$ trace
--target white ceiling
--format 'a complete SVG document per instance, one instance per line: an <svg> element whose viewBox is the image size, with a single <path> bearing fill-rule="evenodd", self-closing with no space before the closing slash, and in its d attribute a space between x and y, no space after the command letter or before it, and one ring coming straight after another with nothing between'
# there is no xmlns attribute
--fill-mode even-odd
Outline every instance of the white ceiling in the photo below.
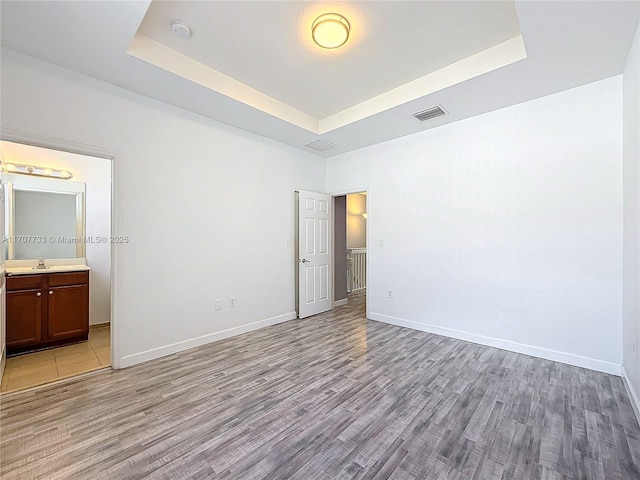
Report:
<svg viewBox="0 0 640 480"><path fill-rule="evenodd" d="M15 50L307 151L305 144L321 138L338 146L318 154L327 157L578 86L621 73L640 15L639 1L599 1L505 2L199 2L188 1L151 3L147 1L81 2L52 1L28 2L1 1L1 46ZM344 12L353 24L353 36L346 49L336 55L313 47L305 32L317 9ZM194 36L184 42L169 35L170 20L181 19L191 26ZM411 114L436 104L442 105L449 114L421 123Z"/></svg>
<svg viewBox="0 0 640 480"><path fill-rule="evenodd" d="M262 1L210 2L153 1L139 29L139 33L315 118L327 117L515 37L520 33L513 1L476 2L387 2L383 1L353 2L337 5L313 2L268 2ZM351 25L350 40L341 48L333 50L322 49L311 40L310 31L314 19L321 14L336 10L345 16ZM187 39L177 37L171 32L170 23L178 18L191 28L192 36Z"/></svg>

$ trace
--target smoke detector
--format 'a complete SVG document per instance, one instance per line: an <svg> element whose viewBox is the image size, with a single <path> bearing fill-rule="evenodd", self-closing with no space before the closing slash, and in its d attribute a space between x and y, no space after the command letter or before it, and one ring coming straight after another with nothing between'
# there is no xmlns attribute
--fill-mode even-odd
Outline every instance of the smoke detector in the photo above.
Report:
<svg viewBox="0 0 640 480"><path fill-rule="evenodd" d="M189 38L191 34L191 29L183 22L179 21L175 21L171 23L171 29L173 33L177 36L181 38Z"/></svg>

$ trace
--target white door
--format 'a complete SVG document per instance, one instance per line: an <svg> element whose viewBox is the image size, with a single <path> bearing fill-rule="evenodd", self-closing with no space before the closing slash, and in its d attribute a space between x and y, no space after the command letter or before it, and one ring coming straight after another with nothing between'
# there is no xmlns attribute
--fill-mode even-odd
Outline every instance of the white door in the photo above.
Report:
<svg viewBox="0 0 640 480"><path fill-rule="evenodd" d="M4 372L6 357L6 309L5 265L4 261L6 249L6 242L3 241L0 247L0 380ZM4 198L5 194L4 187L4 173L0 173L0 229L3 238L6 234L5 225L5 209ZM2 153L0 151L0 163L3 163Z"/></svg>
<svg viewBox="0 0 640 480"><path fill-rule="evenodd" d="M312 192L298 191L298 315L301 319L319 313L331 310L330 286L331 264L330 259L331 217L330 204L331 196Z"/></svg>

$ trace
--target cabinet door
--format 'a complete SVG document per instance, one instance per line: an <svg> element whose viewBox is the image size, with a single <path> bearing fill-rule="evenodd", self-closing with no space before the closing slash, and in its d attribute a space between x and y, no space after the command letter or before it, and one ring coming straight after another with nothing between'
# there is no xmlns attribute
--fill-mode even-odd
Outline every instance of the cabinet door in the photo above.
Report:
<svg viewBox="0 0 640 480"><path fill-rule="evenodd" d="M42 306L42 294L40 290L21 290L19 291L11 291L6 293L7 324L6 327L6 344L8 348L27 346L34 344L38 344L42 338L41 324Z"/></svg>
<svg viewBox="0 0 640 480"><path fill-rule="evenodd" d="M56 340L88 334L89 313L88 298L88 285L74 285L72 286L50 287L48 290L48 314L47 323L49 340Z"/></svg>

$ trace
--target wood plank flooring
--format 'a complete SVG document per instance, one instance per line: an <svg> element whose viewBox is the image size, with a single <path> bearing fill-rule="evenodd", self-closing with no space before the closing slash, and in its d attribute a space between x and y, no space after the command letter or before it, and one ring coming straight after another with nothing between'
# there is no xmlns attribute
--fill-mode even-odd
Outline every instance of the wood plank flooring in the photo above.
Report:
<svg viewBox="0 0 640 480"><path fill-rule="evenodd" d="M124 370L101 372L66 383L0 397L0 476L4 479L382 479L640 479L640 432L620 378L575 367L376 322L364 319L364 296L354 296L348 305L315 317L287 322Z"/></svg>

